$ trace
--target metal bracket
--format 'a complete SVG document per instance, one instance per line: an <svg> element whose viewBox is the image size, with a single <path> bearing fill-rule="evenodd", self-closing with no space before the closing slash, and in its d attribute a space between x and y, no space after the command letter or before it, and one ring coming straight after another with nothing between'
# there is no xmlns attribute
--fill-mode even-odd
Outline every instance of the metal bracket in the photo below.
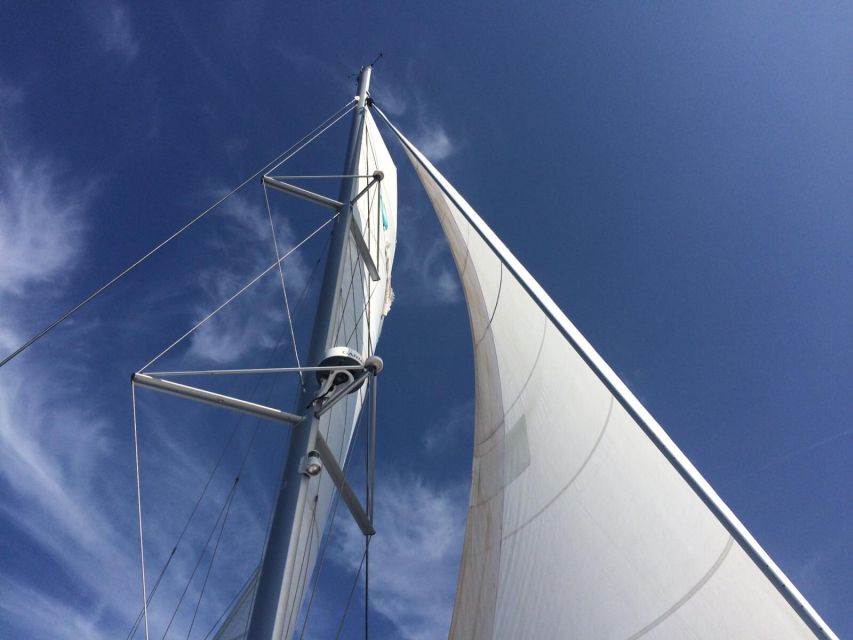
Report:
<svg viewBox="0 0 853 640"><path fill-rule="evenodd" d="M139 373L134 373L131 379L132 383L159 391L209 404L215 405L270 420L296 425L303 421L303 417L262 405L185 385Z"/></svg>
<svg viewBox="0 0 853 640"><path fill-rule="evenodd" d="M367 375L366 370L353 376L352 379L337 390L329 397L325 399L319 409L314 413L315 417L319 418L333 407L338 401L364 382ZM330 375L330 380L334 374L334 373Z"/></svg>
<svg viewBox="0 0 853 640"><path fill-rule="evenodd" d="M315 449L319 454L325 469L339 491L341 496L360 529L365 536L371 536L376 533L371 520L365 512L334 455L331 451L322 435L318 433L315 442Z"/></svg>
<svg viewBox="0 0 853 640"><path fill-rule="evenodd" d="M282 191L335 210L339 210L344 207L344 203L288 183L283 182L272 177L264 175L263 178L263 183L268 186L277 190Z"/></svg>
<svg viewBox="0 0 853 640"><path fill-rule="evenodd" d="M358 251L369 273L371 280L375 282L381 280L376 266L373 260L365 240L353 217L351 222L350 229Z"/></svg>
<svg viewBox="0 0 853 640"><path fill-rule="evenodd" d="M275 189L307 200L334 210L339 211L344 207L344 203L296 186L266 175L262 177L264 184ZM358 251L369 273L371 280L375 282L380 280L378 270L362 234L353 217L350 224L350 229ZM368 184L350 203L351 205L376 182L381 180L384 176L380 170L373 174L373 178Z"/></svg>
<svg viewBox="0 0 853 640"><path fill-rule="evenodd" d="M372 178L368 183L350 202L350 204L354 204L358 200L376 183L384 179L384 172L378 170L373 173Z"/></svg>

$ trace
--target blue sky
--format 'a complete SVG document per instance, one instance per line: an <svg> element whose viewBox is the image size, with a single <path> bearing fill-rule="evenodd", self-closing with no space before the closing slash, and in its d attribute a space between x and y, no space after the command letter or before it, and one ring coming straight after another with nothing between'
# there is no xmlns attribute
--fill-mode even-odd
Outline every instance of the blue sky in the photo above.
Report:
<svg viewBox="0 0 853 640"><path fill-rule="evenodd" d="M104 1L63 7L7 6L0 29L0 346L5 353L279 153L351 98L357 67L384 52L372 85L378 102L454 183L632 389L839 636L853 635L853 492L853 251L853 83L853 13L849 5L668 6L468 4L279 6L266 2L210 3L204 8ZM0 636L14 638L111 638L128 634L140 600L128 376L271 261L262 191L254 184L0 373ZM467 495L473 386L468 325L455 273L432 213L403 156L400 166L400 242L394 279L397 298L379 346L384 359L378 531L371 553L372 618L378 637L437 638L446 636ZM249 452L192 638L201 637L254 566L285 438L277 429L139 393L148 570L157 575L222 449L227 452L155 602L152 619L163 630L245 453ZM168 358L176 366L289 364L291 349L274 283L263 283ZM308 632L327 638L348 590L360 542L343 523L334 533ZM347 127L341 125L292 162L292 173L339 173ZM323 221L315 209L273 200L278 236L295 242ZM321 237L287 265L291 288L302 291L325 247ZM228 390L261 400L292 397L284 382L243 380ZM310 291L298 317L297 342L308 340ZM175 634L185 636L194 608L186 603L177 616ZM363 614L359 603L347 619L354 636Z"/></svg>

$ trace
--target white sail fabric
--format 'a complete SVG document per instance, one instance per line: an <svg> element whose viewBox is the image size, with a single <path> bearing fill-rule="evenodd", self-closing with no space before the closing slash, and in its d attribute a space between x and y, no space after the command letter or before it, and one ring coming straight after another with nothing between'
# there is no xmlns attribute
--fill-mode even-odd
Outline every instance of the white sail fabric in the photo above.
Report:
<svg viewBox="0 0 853 640"><path fill-rule="evenodd" d="M214 636L214 640L242 640L246 637L252 605L257 588L258 572L256 570L238 595L232 608Z"/></svg>
<svg viewBox="0 0 853 640"><path fill-rule="evenodd" d="M366 358L374 354L384 320L393 298L391 287L391 271L396 247L397 181L395 166L370 113L366 112L358 159L358 178L349 197L353 199L365 189L376 171L382 171L383 177L358 198L353 209L354 231L363 237L379 275L379 281L373 281L351 235L347 236L342 268L339 277L326 347L348 347ZM335 491L334 483L327 472L310 479L301 527L291 535L291 548L294 559L294 573L286 575L281 593L283 618L276 625L280 638L291 638L298 621L300 609L317 559ZM342 467L346 460L367 389L365 384L356 392L345 397L319 419L319 431ZM226 640L243 636L231 635L237 626L237 621L248 621L235 611L216 637ZM240 600L241 605L250 610L252 596ZM256 586L253 582L246 589L253 592Z"/></svg>
<svg viewBox="0 0 853 640"><path fill-rule="evenodd" d="M411 143L396 129L440 219L463 284L474 346L476 407L473 475L465 539L450 637L454 639L577 638L592 639L773 639L835 637L641 405L483 221Z"/></svg>

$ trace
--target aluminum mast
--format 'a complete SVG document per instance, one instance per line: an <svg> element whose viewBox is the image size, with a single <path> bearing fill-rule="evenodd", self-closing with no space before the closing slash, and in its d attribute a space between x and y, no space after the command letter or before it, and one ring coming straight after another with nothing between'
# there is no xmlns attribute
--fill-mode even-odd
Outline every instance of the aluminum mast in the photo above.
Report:
<svg viewBox="0 0 853 640"><path fill-rule="evenodd" d="M308 479L300 473L300 464L304 455L314 447L319 424L312 407L306 411L304 421L294 428L275 506L269 538L262 562L257 594L251 615L248 636L249 640L279 640L287 631L288 605L298 608L301 604L292 597L291 590L294 586L294 567L296 563L294 533L301 530L303 509L307 494ZM315 364L321 360L328 344L337 283L352 222L352 205L350 198L357 172L358 152L364 127L364 116L372 66L362 67L359 77L358 102L354 114L343 174L346 178L342 182L339 200L344 204L334 226L313 330L308 363ZM310 406L318 385L314 376L306 376L298 407Z"/></svg>

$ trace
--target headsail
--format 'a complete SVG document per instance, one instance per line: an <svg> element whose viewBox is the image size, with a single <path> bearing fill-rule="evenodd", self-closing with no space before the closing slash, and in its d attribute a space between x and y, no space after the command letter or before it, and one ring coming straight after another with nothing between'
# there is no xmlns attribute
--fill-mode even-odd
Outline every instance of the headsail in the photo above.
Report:
<svg viewBox="0 0 853 640"><path fill-rule="evenodd" d="M466 533L450 637L455 639L540 637L615 638L836 638L832 632L770 559L661 428L493 232L425 157L395 129L429 196L446 235L462 281L474 343L476 405L473 474Z"/></svg>

